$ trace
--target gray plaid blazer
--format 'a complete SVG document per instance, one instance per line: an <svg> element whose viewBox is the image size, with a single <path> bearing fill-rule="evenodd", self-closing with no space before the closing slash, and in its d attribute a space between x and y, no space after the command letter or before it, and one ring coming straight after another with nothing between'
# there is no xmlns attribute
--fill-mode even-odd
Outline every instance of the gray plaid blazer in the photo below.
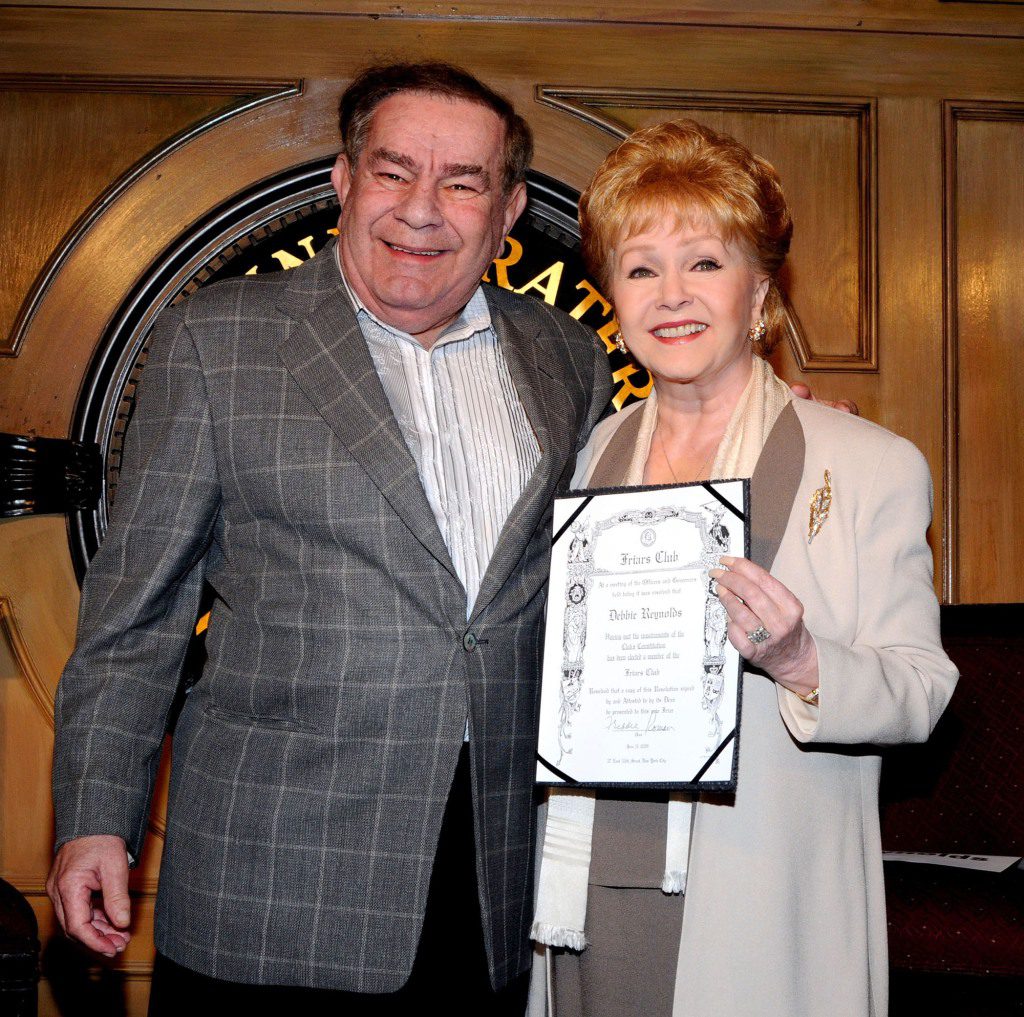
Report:
<svg viewBox="0 0 1024 1017"><path fill-rule="evenodd" d="M216 590L203 676L188 697L175 729L168 820L156 914L157 949L192 969L227 980L385 992L401 986L413 964L443 812L461 747L468 708L478 871L485 941L495 987L526 969L531 898L532 784L536 701L552 495L572 474L576 455L610 397L607 361L590 330L536 301L488 288L487 301L515 383L539 441L543 457L505 526L467 624L465 597L328 250L293 272L224 282L163 313L155 331L110 527L84 583L77 647L58 686L54 784L57 843L99 832L123 836L135 857L141 850L159 752L204 579Z"/></svg>

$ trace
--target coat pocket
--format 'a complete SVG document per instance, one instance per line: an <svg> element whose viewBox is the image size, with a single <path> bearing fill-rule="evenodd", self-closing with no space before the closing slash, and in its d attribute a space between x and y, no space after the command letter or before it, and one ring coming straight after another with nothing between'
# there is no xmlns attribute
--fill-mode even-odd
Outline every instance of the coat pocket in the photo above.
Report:
<svg viewBox="0 0 1024 1017"><path fill-rule="evenodd" d="M203 712L206 716L226 724L247 729L253 727L287 731L314 733L315 729L311 726L290 718L238 713L214 704L204 702L200 704Z"/></svg>

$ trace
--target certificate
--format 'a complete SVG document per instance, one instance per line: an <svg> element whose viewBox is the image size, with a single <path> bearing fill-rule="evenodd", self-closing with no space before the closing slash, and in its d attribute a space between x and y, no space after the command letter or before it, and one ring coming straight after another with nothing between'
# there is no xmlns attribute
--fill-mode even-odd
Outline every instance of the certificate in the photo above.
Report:
<svg viewBox="0 0 1024 1017"><path fill-rule="evenodd" d="M735 791L742 660L727 638L728 618L708 574L722 554L749 557L748 512L749 480L731 480L663 487L625 488L556 498L539 719L536 779L540 784L592 786L659 786L691 791Z"/></svg>

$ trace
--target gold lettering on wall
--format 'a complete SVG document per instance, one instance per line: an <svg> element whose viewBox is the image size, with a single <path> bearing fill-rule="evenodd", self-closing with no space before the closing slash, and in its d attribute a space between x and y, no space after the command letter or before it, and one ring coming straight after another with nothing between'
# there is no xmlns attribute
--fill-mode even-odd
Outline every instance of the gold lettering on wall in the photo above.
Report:
<svg viewBox="0 0 1024 1017"><path fill-rule="evenodd" d="M636 386L631 379L641 370L634 364L630 363L613 373L613 380L618 386L612 401L617 411L621 408L626 399L632 396L639 398L645 398L650 394L653 384L653 380L650 375L644 372L647 380L644 385Z"/></svg>
<svg viewBox="0 0 1024 1017"><path fill-rule="evenodd" d="M569 313L574 319L579 320L596 302L601 305L603 312L606 316L611 313L611 305L588 280L582 280L576 285L577 290L584 289L587 294Z"/></svg>
<svg viewBox="0 0 1024 1017"><path fill-rule="evenodd" d="M508 278L508 268L521 260L524 249L522 244L513 237L507 235L506 240L509 250L508 255L499 255L492 263L495 270L495 284L505 289L514 289ZM484 274L482 278L484 282L492 282L489 276L490 268Z"/></svg>
<svg viewBox="0 0 1024 1017"><path fill-rule="evenodd" d="M540 293L544 301L551 306L555 305L564 266L563 261L557 261L514 292L524 294L531 290L535 290Z"/></svg>

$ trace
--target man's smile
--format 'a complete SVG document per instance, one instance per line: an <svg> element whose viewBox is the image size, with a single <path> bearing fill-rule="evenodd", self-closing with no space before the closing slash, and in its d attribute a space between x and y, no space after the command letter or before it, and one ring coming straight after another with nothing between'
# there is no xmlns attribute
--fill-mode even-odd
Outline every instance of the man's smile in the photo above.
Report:
<svg viewBox="0 0 1024 1017"><path fill-rule="evenodd" d="M412 255L418 257L435 257L445 252L440 249L419 249L402 246L385 241L382 242L391 250L401 254Z"/></svg>

